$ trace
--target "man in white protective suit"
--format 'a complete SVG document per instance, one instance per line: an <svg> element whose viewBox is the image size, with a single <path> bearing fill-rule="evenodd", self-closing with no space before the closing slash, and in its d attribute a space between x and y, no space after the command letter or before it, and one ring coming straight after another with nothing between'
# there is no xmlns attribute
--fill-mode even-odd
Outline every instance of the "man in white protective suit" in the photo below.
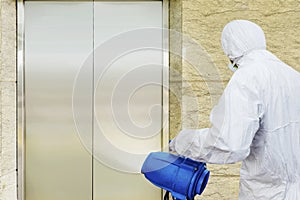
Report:
<svg viewBox="0 0 300 200"><path fill-rule="evenodd" d="M222 48L231 61L230 68L235 71L219 101L212 111L210 117L211 127L197 130L182 130L170 144L170 149L179 154L203 162L221 164L233 163L242 161L242 166L240 172L240 185L239 200L281 200L285 199L292 200L300 200L300 74L267 50L264 33L258 25L246 20L235 20L226 25L222 33Z"/></svg>

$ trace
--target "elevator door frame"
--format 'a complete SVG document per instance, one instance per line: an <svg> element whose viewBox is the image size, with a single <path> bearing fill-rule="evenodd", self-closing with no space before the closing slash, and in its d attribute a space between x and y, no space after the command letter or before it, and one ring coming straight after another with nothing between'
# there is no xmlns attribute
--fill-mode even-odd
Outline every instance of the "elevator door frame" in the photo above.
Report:
<svg viewBox="0 0 300 200"><path fill-rule="evenodd" d="M26 150L25 141L25 130L26 121L25 114L26 110L25 105L25 74L24 67L25 56L24 51L25 43L24 24L24 20L25 0L17 0L17 67L17 192L17 196L18 200L25 200L25 148ZM163 37L163 49L167 51L163 51L163 66L168 66L168 67L163 67L162 76L162 85L169 88L169 40L169 36L168 31L162 31ZM127 0L132 2L136 1L137 2L158 1L162 1L163 11L162 15L163 19L162 23L165 30L169 30L169 0ZM169 141L169 116L162 115L162 120L166 126L163 127L162 138L162 149L167 149ZM165 112L169 113L169 90L163 92L163 87L162 90L162 108ZM123 2L125 1L111 0L104 1L105 2ZM87 1L85 0L72 0L75 1ZM162 196L163 199L163 193Z"/></svg>

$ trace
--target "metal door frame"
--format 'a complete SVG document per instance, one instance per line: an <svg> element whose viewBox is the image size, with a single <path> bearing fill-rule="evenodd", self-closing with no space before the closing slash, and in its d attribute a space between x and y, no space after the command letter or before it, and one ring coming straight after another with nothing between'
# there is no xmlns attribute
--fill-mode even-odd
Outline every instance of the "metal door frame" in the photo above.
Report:
<svg viewBox="0 0 300 200"><path fill-rule="evenodd" d="M25 148L25 137L26 123L25 114L26 110L25 105L25 74L24 67L25 56L24 51L25 43L24 20L24 6L25 0L17 0L17 192L17 196L18 200L25 200ZM163 52L163 66L168 66L168 67L163 67L162 78L162 84L168 88L168 92L162 90L162 109L169 113L169 35L169 31L164 31L163 32L163 47L166 51ZM162 137L162 149L167 149L164 147L167 147L169 142L169 115L166 116L162 115L162 120L166 125L163 130ZM169 0L149 0L152 1L162 1L163 5L163 15L163 29L168 30L169 28ZM148 1L146 0L127 0L130 1ZM72 0L75 1L86 1L84 0ZM108 1L115 1L113 0L105 0Z"/></svg>

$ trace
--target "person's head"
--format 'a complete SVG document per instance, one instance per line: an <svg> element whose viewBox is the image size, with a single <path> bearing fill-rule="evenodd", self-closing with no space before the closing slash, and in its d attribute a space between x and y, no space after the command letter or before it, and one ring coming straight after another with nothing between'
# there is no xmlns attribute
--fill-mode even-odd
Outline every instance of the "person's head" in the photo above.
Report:
<svg viewBox="0 0 300 200"><path fill-rule="evenodd" d="M225 26L223 30L221 39L222 47L224 52L229 58L232 64L230 65L233 67L237 67L238 60L251 51L256 50L266 49L266 42L264 33L262 29L256 24L252 22L245 20L234 20L229 23Z"/></svg>

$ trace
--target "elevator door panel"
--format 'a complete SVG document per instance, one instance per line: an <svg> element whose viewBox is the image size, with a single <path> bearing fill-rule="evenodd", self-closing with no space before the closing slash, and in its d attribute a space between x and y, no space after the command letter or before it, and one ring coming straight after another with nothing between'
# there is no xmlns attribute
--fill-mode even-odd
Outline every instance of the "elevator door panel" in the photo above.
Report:
<svg viewBox="0 0 300 200"><path fill-rule="evenodd" d="M95 111L94 134L94 200L141 200L156 200L161 199L161 191L153 186L139 173L145 157L150 151L161 151L162 102L162 31L158 31L162 26L162 2L158 1L132 2L106 2L96 1L94 25L95 29L95 67ZM156 31L147 30L156 27Z"/></svg>
<svg viewBox="0 0 300 200"><path fill-rule="evenodd" d="M26 143L25 178L25 200L92 200L92 157L81 143L73 118L72 105L72 99L73 87L76 76L82 64L93 50L93 2L67 2L25 1L25 82L26 120L26 132L25 139ZM92 62L87 64L86 81L81 92L82 99L80 104L82 111L82 122L85 129L85 136L91 143L92 135Z"/></svg>

